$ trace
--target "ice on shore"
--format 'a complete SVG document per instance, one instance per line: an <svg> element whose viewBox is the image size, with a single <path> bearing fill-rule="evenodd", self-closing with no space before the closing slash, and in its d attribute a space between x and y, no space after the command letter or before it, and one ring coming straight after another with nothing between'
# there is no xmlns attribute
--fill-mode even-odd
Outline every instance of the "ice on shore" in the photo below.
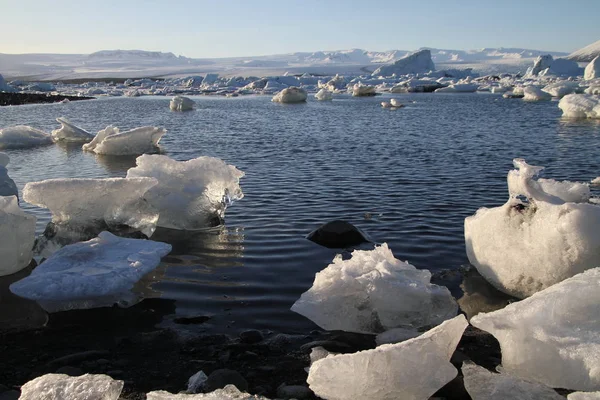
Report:
<svg viewBox="0 0 600 400"><path fill-rule="evenodd" d="M552 95L535 86L527 86L523 88L524 95L523 100L528 101L547 101L552 99Z"/></svg>
<svg viewBox="0 0 600 400"><path fill-rule="evenodd" d="M541 384L532 382L528 382L512 376L504 374L493 373L471 362L464 362L461 369L464 377L464 384L467 391L473 400L506 400L510 399L519 400L564 400L564 398L551 388Z"/></svg>
<svg viewBox="0 0 600 400"><path fill-rule="evenodd" d="M94 135L88 132L83 129L76 126L64 117L62 117L55 120L61 124L61 129L52 130L51 134L52 138L55 142L59 141L70 142L89 142L94 139Z"/></svg>
<svg viewBox="0 0 600 400"><path fill-rule="evenodd" d="M333 99L332 93L326 89L322 88L323 89L320 89L318 93L315 94L315 98L320 101L329 101Z"/></svg>
<svg viewBox="0 0 600 400"><path fill-rule="evenodd" d="M307 98L308 94L304 89L293 86L292 87L286 88L277 93L272 99L273 102L286 103L298 103L305 102Z"/></svg>
<svg viewBox="0 0 600 400"><path fill-rule="evenodd" d="M586 80L590 80L598 78L600 78L600 56L596 56L586 67L584 71L584 79Z"/></svg>
<svg viewBox="0 0 600 400"><path fill-rule="evenodd" d="M146 394L146 399L149 400L269 400L268 398L261 396L249 394L245 392L241 392L235 385L230 384L222 388L209 393L191 394L174 394L164 391L153 391Z"/></svg>
<svg viewBox="0 0 600 400"><path fill-rule="evenodd" d="M600 118L600 97L586 94L573 94L565 96L561 99L558 106L563 112L563 117L583 119L588 118Z"/></svg>
<svg viewBox="0 0 600 400"><path fill-rule="evenodd" d="M376 94L375 87L370 85L366 85L359 82L354 85L352 89L352 96L358 97L369 96L375 96Z"/></svg>
<svg viewBox="0 0 600 400"><path fill-rule="evenodd" d="M35 128L28 126L20 125L1 129L0 130L0 149L9 149L30 148L39 146L48 145L53 143L52 138L49 134Z"/></svg>
<svg viewBox="0 0 600 400"><path fill-rule="evenodd" d="M0 196L0 276L9 275L19 271L29 265L32 258L32 253L35 237L36 217L25 213L19 208L18 201L16 196Z"/></svg>
<svg viewBox="0 0 600 400"><path fill-rule="evenodd" d="M101 179L75 178L73 179L51 179L38 182L31 182L26 184L23 191L24 200L34 205L50 209L54 222L58 224L67 224L74 227L82 227L99 225L108 227L125 225L137 229L149 237L154 232L158 218L158 212L146 203L143 197L149 189L159 182L154 178L111 178Z"/></svg>
<svg viewBox="0 0 600 400"><path fill-rule="evenodd" d="M112 379L110 376L101 374L86 374L81 376L73 377L63 374L47 374L36 378L24 384L21 388L21 395L18 400L118 400L124 385L123 381Z"/></svg>
<svg viewBox="0 0 600 400"><path fill-rule="evenodd" d="M236 200L243 198L243 193L239 185L239 181L245 173L217 158L209 157L200 157L186 161L177 161L162 155L144 155L137 158L137 166L128 170L126 178L155 178L159 183L143 195L148 203L159 212L158 226L182 230L195 230L217 225L222 223L227 206Z"/></svg>
<svg viewBox="0 0 600 400"><path fill-rule="evenodd" d="M29 276L12 284L9 289L18 296L37 301L46 311L51 312L67 309L109 306L115 303L126 301L128 305L133 303L133 295L130 290L143 276L157 267L161 259L171 251L171 245L150 240L122 238L107 232L101 232L97 237L88 241L71 244L60 249L33 270Z"/></svg>
<svg viewBox="0 0 600 400"><path fill-rule="evenodd" d="M166 132L165 128L147 126L132 129L121 133L119 129L111 125L98 133L91 142L83 145L83 150L90 151L97 154L112 155L140 155L146 153L152 153L157 151L159 141Z"/></svg>
<svg viewBox="0 0 600 400"><path fill-rule="evenodd" d="M0 196L16 196L18 199L18 189L14 181L9 177L7 168L6 167L10 160L9 156L7 154L0 152Z"/></svg>
<svg viewBox="0 0 600 400"><path fill-rule="evenodd" d="M404 400L426 400L457 375L457 370L449 361L464 331L468 324L464 316L460 315L444 322L418 337L396 344L385 344L373 349L350 354L329 355L313 363L310 368L307 382L315 394L329 400L365 399L376 400L392 400L400 398Z"/></svg>
<svg viewBox="0 0 600 400"><path fill-rule="evenodd" d="M187 97L181 96L176 96L171 99L170 104L170 110L175 111L188 111L193 110L195 106L195 102L191 99Z"/></svg>
<svg viewBox="0 0 600 400"><path fill-rule="evenodd" d="M349 260L342 260L340 255L336 256L331 264L316 274L313 286L294 303L291 310L308 318L324 329L363 333L380 333L394 328L417 329L438 324L457 315L457 305L447 288L430 283L431 273L427 270L419 270L408 263L395 258L386 243L370 251L354 250Z"/></svg>
<svg viewBox="0 0 600 400"><path fill-rule="evenodd" d="M598 266L600 262L600 236L596 233L600 222L600 207L587 202L590 188L582 184L549 180L536 180L535 176L543 168L528 165L523 159L514 159L514 164L517 169L510 171L507 178L510 198L502 207L479 209L474 216L467 217L464 224L466 248L469 260L486 280L498 289L515 297L523 298L586 270Z"/></svg>
<svg viewBox="0 0 600 400"><path fill-rule="evenodd" d="M475 316L471 321L474 326L492 334L500 343L502 355L502 371L527 380L535 381L551 387L585 391L600 391L600 310L598 306L600 302L600 268L594 268L572 277L535 294L524 300L513 303L500 310Z"/></svg>

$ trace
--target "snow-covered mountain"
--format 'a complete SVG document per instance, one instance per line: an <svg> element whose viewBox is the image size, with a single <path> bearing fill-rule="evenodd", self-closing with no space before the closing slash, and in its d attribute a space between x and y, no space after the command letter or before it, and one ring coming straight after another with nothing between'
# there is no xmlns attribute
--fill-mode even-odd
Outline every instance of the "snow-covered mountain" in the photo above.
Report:
<svg viewBox="0 0 600 400"><path fill-rule="evenodd" d="M595 57L600 56L600 40L597 41L574 52L569 55L568 58L575 61L582 62L588 62L592 61Z"/></svg>

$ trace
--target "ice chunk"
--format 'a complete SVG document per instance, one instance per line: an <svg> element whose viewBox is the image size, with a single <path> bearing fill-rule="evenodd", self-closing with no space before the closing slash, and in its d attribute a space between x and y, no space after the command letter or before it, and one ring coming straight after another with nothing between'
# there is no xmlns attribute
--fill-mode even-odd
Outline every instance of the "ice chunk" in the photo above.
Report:
<svg viewBox="0 0 600 400"><path fill-rule="evenodd" d="M600 400L600 391L596 391L598 392L576 392L572 393L567 396L567 400Z"/></svg>
<svg viewBox="0 0 600 400"><path fill-rule="evenodd" d="M375 70L372 74L372 76L385 76L413 74L424 73L435 70L435 66L431 57L431 50L425 49L407 55L390 65L385 65Z"/></svg>
<svg viewBox="0 0 600 400"><path fill-rule="evenodd" d="M554 60L551 54L543 55L537 57L534 61L534 65L528 68L526 72L526 77L536 76L542 71L550 67Z"/></svg>
<svg viewBox="0 0 600 400"><path fill-rule="evenodd" d="M21 126L8 127L0 130L0 149L7 149L28 148L52 144L52 137L43 131L27 126L19 125Z"/></svg>
<svg viewBox="0 0 600 400"><path fill-rule="evenodd" d="M11 86L7 84L3 76L0 73L0 92L15 92L18 91Z"/></svg>
<svg viewBox="0 0 600 400"><path fill-rule="evenodd" d="M543 191L551 195L559 198L565 202L583 203L588 202L591 196L589 185L586 183L582 183L566 181L558 181L551 179L547 179L539 178L537 181Z"/></svg>
<svg viewBox="0 0 600 400"><path fill-rule="evenodd" d="M21 393L20 400L118 400L125 382L118 380L114 380L109 376L100 374L96 375L92 374L86 374L81 376L73 377L63 374L47 374L28 382L21 387Z"/></svg>
<svg viewBox="0 0 600 400"><path fill-rule="evenodd" d="M600 176L595 178L591 181L591 184L595 186L600 186Z"/></svg>
<svg viewBox="0 0 600 400"><path fill-rule="evenodd" d="M471 93L476 92L478 88L478 84L461 83L463 84L454 84L447 87L440 88L435 90L436 93L441 92L448 92L467 93Z"/></svg>
<svg viewBox="0 0 600 400"><path fill-rule="evenodd" d="M509 399L522 400L564 400L564 398L551 388L537 383L528 382L509 375L493 373L471 362L464 362L462 368L465 388L473 400L505 400Z"/></svg>
<svg viewBox="0 0 600 400"><path fill-rule="evenodd" d="M548 386L573 390L592 391L600 389L600 313L598 305L600 301L600 268L594 268L570 278L533 295L525 300L513 303L501 310L475 316L471 321L473 325L494 335L500 344L502 353L502 367L505 372L527 380L539 382Z"/></svg>
<svg viewBox="0 0 600 400"><path fill-rule="evenodd" d="M332 264L316 274L313 286L294 303L292 310L310 319L324 329L364 333L378 333L395 328L409 328L416 329L437 324L456 315L457 305L447 288L430 284L431 274L428 270L418 270L413 266L394 257L386 243L369 251L353 250L351 259L343 261L340 255L335 257Z"/></svg>
<svg viewBox="0 0 600 400"><path fill-rule="evenodd" d="M541 89L545 92L550 94L551 96L561 98L569 94L575 93L578 87L577 83L569 82L560 82L556 83L550 84Z"/></svg>
<svg viewBox="0 0 600 400"><path fill-rule="evenodd" d="M293 86L283 89L272 98L272 102L289 103L296 103L305 102L307 98L307 93L304 89Z"/></svg>
<svg viewBox="0 0 600 400"><path fill-rule="evenodd" d="M193 100L187 97L181 96L176 96L171 99L170 104L170 110L175 111L189 111L194 109L195 103Z"/></svg>
<svg viewBox="0 0 600 400"><path fill-rule="evenodd" d="M26 184L23 191L24 200L32 204L49 209L53 215L53 221L58 224L68 224L73 227L82 227L98 225L113 227L124 225L137 229L149 237L154 232L158 218L158 212L144 201L143 196L149 189L159 182L154 178L119 178L91 179L77 178L75 179L53 179L37 182L31 182Z"/></svg>
<svg viewBox="0 0 600 400"><path fill-rule="evenodd" d="M61 128L56 130L52 130L52 138L55 142L59 141L70 142L90 142L94 137L92 134L76 126L66 119L66 118L62 117L55 120L61 124Z"/></svg>
<svg viewBox="0 0 600 400"><path fill-rule="evenodd" d="M377 335L375 340L377 345L387 344L392 343L397 343L419 336L421 333L414 329L400 328L395 328L384 332Z"/></svg>
<svg viewBox="0 0 600 400"><path fill-rule="evenodd" d="M352 95L356 97L370 96L374 96L376 95L375 86L365 85L359 82L354 85L352 89Z"/></svg>
<svg viewBox="0 0 600 400"><path fill-rule="evenodd" d="M8 172L6 167L8 164L10 159L9 156L4 153L0 152L0 196L17 196L18 199L18 189L14 181L9 177Z"/></svg>
<svg viewBox="0 0 600 400"><path fill-rule="evenodd" d="M127 178L147 177L156 178L159 184L147 192L144 197L160 214L158 225L162 227L183 230L197 230L222 223L226 208L230 203L243 197L243 193L239 185L239 180L244 176L243 172L219 159L210 157L200 157L186 161L176 161L162 155L144 155L137 158L137 166L128 170Z"/></svg>
<svg viewBox="0 0 600 400"><path fill-rule="evenodd" d="M35 237L36 217L25 213L18 207L18 201L16 196L0 196L0 276L9 275L14 273L26 267L30 262L32 258L32 250L34 243Z"/></svg>
<svg viewBox="0 0 600 400"><path fill-rule="evenodd" d="M394 107L399 108L404 107L404 103L403 105L399 100L393 98L393 99L390 100L391 105Z"/></svg>
<svg viewBox="0 0 600 400"><path fill-rule="evenodd" d="M384 102L386 101L382 102L381 103L382 108L392 108L392 105L388 102Z"/></svg>
<svg viewBox="0 0 600 400"><path fill-rule="evenodd" d="M590 80L598 78L600 78L600 56L596 56L586 67L584 71L584 79L586 80Z"/></svg>
<svg viewBox="0 0 600 400"><path fill-rule="evenodd" d="M600 84L592 84L592 85L585 89L584 92L585 94L596 95L600 95Z"/></svg>
<svg viewBox="0 0 600 400"><path fill-rule="evenodd" d="M527 86L523 88L524 95L523 100L528 101L544 101L551 100L552 96L538 87L534 86Z"/></svg>
<svg viewBox="0 0 600 400"><path fill-rule="evenodd" d="M319 90L319 91L316 95L315 93L315 98L320 101L329 101L333 99L332 93L327 90L328 89L323 88Z"/></svg>
<svg viewBox="0 0 600 400"><path fill-rule="evenodd" d="M464 331L468 324L464 316L460 315L447 321L418 337L396 344L386 344L373 349L350 354L330 355L313 363L310 369L307 381L310 387L318 396L330 400L364 399L377 400L384 399L423 400L427 399L457 375L457 370L449 361Z"/></svg>
<svg viewBox="0 0 600 400"><path fill-rule="evenodd" d="M563 112L563 117L574 118L600 118L600 98L596 96L585 94L572 94L566 96L561 99L558 106Z"/></svg>
<svg viewBox="0 0 600 400"><path fill-rule="evenodd" d="M148 400L269 400L269 399L261 396L248 394L248 393L239 391L234 385L230 384L221 389L218 389L212 392L204 394L174 394L164 391L155 391L147 393L146 398Z"/></svg>
<svg viewBox="0 0 600 400"><path fill-rule="evenodd" d="M36 268L29 276L12 284L10 289L15 295L37 301L45 310L50 312L67 309L100 307L110 305L123 300L129 301L133 298L130 290L143 276L157 267L161 258L171 252L171 244L140 239L121 238L108 232L101 232L98 237L91 240L66 246L57 251Z"/></svg>
<svg viewBox="0 0 600 400"><path fill-rule="evenodd" d="M583 200L588 194L581 191L582 186L568 182L538 181L533 178L541 168L528 165L524 160L518 159L513 161L518 169L508 173L509 200L501 207L479 209L475 215L465 219L465 237L467 253L470 263L475 266L482 276L498 289L515 297L524 298L585 270L600 265L600 237L597 233L597 228L600 224L600 207L589 203L564 202L567 200ZM519 200L522 195L527 201Z"/></svg>
<svg viewBox="0 0 600 400"><path fill-rule="evenodd" d="M83 145L83 150L94 152L98 154L113 155L140 155L146 153L152 153L157 151L159 141L166 132L164 128L146 126L132 129L121 133L119 129L111 125L99 132L91 142Z"/></svg>

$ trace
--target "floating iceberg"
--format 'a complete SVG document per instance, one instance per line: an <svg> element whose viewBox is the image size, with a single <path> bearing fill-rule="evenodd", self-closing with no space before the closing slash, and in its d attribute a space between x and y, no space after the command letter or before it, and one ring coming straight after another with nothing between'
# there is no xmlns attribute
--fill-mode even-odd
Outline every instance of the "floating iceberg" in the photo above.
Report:
<svg viewBox="0 0 600 400"><path fill-rule="evenodd" d="M305 102L307 98L308 94L304 89L292 86L293 87L286 88L277 93L272 99L273 102L288 103L296 103Z"/></svg>
<svg viewBox="0 0 600 400"><path fill-rule="evenodd" d="M7 92L12 93L10 92L15 92L18 91L11 86L7 84L3 76L0 73L0 92Z"/></svg>
<svg viewBox="0 0 600 400"><path fill-rule="evenodd" d="M21 388L21 395L19 400L118 400L125 382L118 380L113 380L109 375L100 375L86 374L81 376L73 377L63 374L46 374L24 384Z"/></svg>
<svg viewBox="0 0 600 400"><path fill-rule="evenodd" d="M527 77L546 76L550 75L565 76L576 76L581 74L581 69L576 61L561 58L555 59L549 54L537 57L533 66L528 68L525 75Z"/></svg>
<svg viewBox="0 0 600 400"><path fill-rule="evenodd" d="M547 101L552 99L552 95L535 86L527 86L523 88L524 95L523 100L528 101Z"/></svg>
<svg viewBox="0 0 600 400"><path fill-rule="evenodd" d="M409 54L390 65L385 65L375 70L372 74L372 76L391 76L395 74L397 76L409 74L414 74L425 73L436 69L431 57L431 50L425 49Z"/></svg>
<svg viewBox="0 0 600 400"><path fill-rule="evenodd" d="M181 96L176 96L171 99L170 104L170 110L175 111L189 111L194 109L195 103L193 100L187 97Z"/></svg>
<svg viewBox="0 0 600 400"><path fill-rule="evenodd" d="M19 271L29 265L32 258L32 253L35 237L36 217L25 213L18 207L18 201L16 196L0 196L0 276L9 275Z"/></svg>
<svg viewBox="0 0 600 400"><path fill-rule="evenodd" d="M403 105L399 100L395 99L391 99L390 102L393 107L400 108L404 107L404 103Z"/></svg>
<svg viewBox="0 0 600 400"><path fill-rule="evenodd" d="M52 212L53 222L74 227L101 226L116 227L124 225L137 229L149 237L154 232L158 218L158 212L146 203L143 197L149 189L158 183L156 179L150 178L119 178L91 179L78 178L74 179L51 179L39 182L31 182L26 184L23 191L24 200L34 205L47 208Z"/></svg>
<svg viewBox="0 0 600 400"><path fill-rule="evenodd" d="M147 393L146 398L148 400L269 400L268 398L239 391L236 386L230 384L222 388L209 393L202 394L174 394L164 391L155 391Z"/></svg>
<svg viewBox="0 0 600 400"><path fill-rule="evenodd" d="M14 181L9 177L8 172L6 167L10 160L9 156L4 153L0 152L0 196L16 196L18 199L18 189Z"/></svg>
<svg viewBox="0 0 600 400"><path fill-rule="evenodd" d="M462 83L464 84L454 84L446 87L440 88L435 90L435 93L441 92L462 93L472 93L476 92L479 86L476 84Z"/></svg>
<svg viewBox="0 0 600 400"><path fill-rule="evenodd" d="M545 86L542 90L547 93L554 97L561 98L569 94L575 93L578 88L577 84L570 82L560 82L551 84Z"/></svg>
<svg viewBox="0 0 600 400"><path fill-rule="evenodd" d="M598 78L600 78L600 56L596 56L586 67L584 71L584 79L586 80L590 80Z"/></svg>
<svg viewBox="0 0 600 400"><path fill-rule="evenodd" d="M171 244L140 239L121 238L108 232L101 232L98 237L91 240L66 246L57 251L36 268L29 276L12 284L9 289L16 295L36 301L48 312L77 308L89 308L106 306L125 301L128 306L134 302L134 297L130 290L143 276L157 267L161 258L171 252Z"/></svg>
<svg viewBox="0 0 600 400"><path fill-rule="evenodd" d="M359 97L370 96L374 96L376 95L375 86L365 85L359 82L359 83L355 84L352 89L352 96Z"/></svg>
<svg viewBox="0 0 600 400"><path fill-rule="evenodd" d="M7 149L28 148L52 144L52 137L43 131L27 126L19 125L21 126L17 126L0 129L0 149Z"/></svg>
<svg viewBox="0 0 600 400"><path fill-rule="evenodd" d="M600 98L596 96L585 94L573 94L565 96L561 99L558 106L563 112L563 117L572 118L600 118Z"/></svg>
<svg viewBox="0 0 600 400"><path fill-rule="evenodd" d="M140 155L146 153L152 153L157 151L159 141L166 132L163 128L149 126L136 128L125 132L120 132L119 129L111 125L98 133L91 142L83 145L83 150L95 152L96 154L113 155Z"/></svg>
<svg viewBox="0 0 600 400"><path fill-rule="evenodd" d="M324 329L363 333L379 333L395 328L415 329L435 325L455 316L457 312L457 305L447 288L430 283L431 273L427 270L418 270L413 266L394 257L386 243L369 251L353 250L351 259L343 261L340 255L335 257L332 264L316 274L313 286L294 303L291 310L305 316Z"/></svg>
<svg viewBox="0 0 600 400"><path fill-rule="evenodd" d="M315 98L320 101L329 101L333 99L332 93L327 90L323 88L319 90L319 91L316 95L315 93Z"/></svg>
<svg viewBox="0 0 600 400"><path fill-rule="evenodd" d="M462 368L465 388L473 400L505 400L509 399L522 400L564 400L564 398L551 388L537 383L529 382L504 374L493 373L471 362L464 362Z"/></svg>
<svg viewBox="0 0 600 400"><path fill-rule="evenodd" d="M465 237L467 254L471 264L475 266L482 276L498 289L515 297L524 298L590 268L598 266L600 262L600 237L596 232L600 224L600 207L589 203L589 187L582 184L549 180L534 180L535 175L543 168L527 165L523 159L514 159L514 166L519 169L510 171L507 178L510 198L503 206L492 208L480 208L475 215L465 219ZM520 197L527 198L523 202Z"/></svg>
<svg viewBox="0 0 600 400"><path fill-rule="evenodd" d="M502 353L502 368L505 372L527 380L539 382L548 386L573 390L591 391L600 390L600 372L598 360L600 360L600 298L600 268L595 268L570 278L533 295L526 299L509 305L501 310L475 316L471 321L473 325L494 335L500 344Z"/></svg>
<svg viewBox="0 0 600 400"><path fill-rule="evenodd" d="M311 365L307 381L315 394L329 400L365 399L376 400L394 400L400 398L404 400L426 400L457 375L457 370L449 361L464 331L468 324L464 316L460 315L415 338L396 344L386 344L373 349L350 354L331 355L316 361Z"/></svg>
<svg viewBox="0 0 600 400"><path fill-rule="evenodd" d="M55 120L61 124L61 129L53 130L51 134L52 138L55 142L59 141L70 142L89 142L94 139L94 135L76 126L69 121L65 118L62 117Z"/></svg>
<svg viewBox="0 0 600 400"><path fill-rule="evenodd" d="M137 158L137 166L128 170L126 178L136 178L145 177L156 178L158 184L147 192L144 197L159 213L158 225L162 227L183 230L195 230L217 225L222 223L226 208L230 203L243 197L243 193L239 185L239 180L244 176L243 172L219 159L210 157L200 157L186 161L176 161L162 155L144 155Z"/></svg>

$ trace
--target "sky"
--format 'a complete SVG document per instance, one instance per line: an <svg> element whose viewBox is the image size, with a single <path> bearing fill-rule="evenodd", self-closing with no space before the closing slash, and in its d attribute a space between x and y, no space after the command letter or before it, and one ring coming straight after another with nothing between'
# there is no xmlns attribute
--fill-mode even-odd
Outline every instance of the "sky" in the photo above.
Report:
<svg viewBox="0 0 600 400"><path fill-rule="evenodd" d="M51 53L86 54L101 50L130 49L171 52L193 58L206 58L267 55L302 51L335 50L355 48L377 51L392 50L415 50L421 47L464 50L486 47L514 47L550 51L571 52L600 39L600 0L429 0L425 1L383 0L372 1L358 0L178 0L174 1L136 0L0 0L0 53Z"/></svg>

